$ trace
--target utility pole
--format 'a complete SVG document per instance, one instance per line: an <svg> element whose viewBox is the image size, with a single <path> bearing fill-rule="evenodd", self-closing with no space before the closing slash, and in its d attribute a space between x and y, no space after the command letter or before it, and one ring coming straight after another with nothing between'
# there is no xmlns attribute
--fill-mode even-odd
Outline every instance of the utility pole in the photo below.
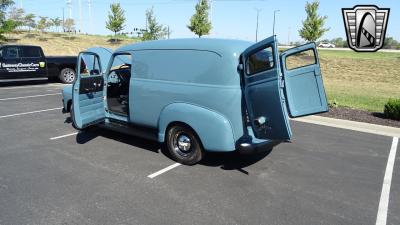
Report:
<svg viewBox="0 0 400 225"><path fill-rule="evenodd" d="M62 22L62 29L64 33L65 31L65 11L63 6L62 11L62 16L63 14L62 19L63 17Z"/></svg>
<svg viewBox="0 0 400 225"><path fill-rule="evenodd" d="M259 14L261 10L262 9L256 8L255 9L257 12L256 27L256 43L258 40L258 34L259 20Z"/></svg>
<svg viewBox="0 0 400 225"><path fill-rule="evenodd" d="M88 0L88 7L89 13L88 11L89 15L89 33L92 33L93 20L92 19L92 0Z"/></svg>
<svg viewBox="0 0 400 225"><path fill-rule="evenodd" d="M79 17L79 32L82 33L83 33L83 28L82 13L82 0L78 0Z"/></svg>
<svg viewBox="0 0 400 225"><path fill-rule="evenodd" d="M69 11L69 19L72 19L72 0L66 0L66 4Z"/></svg>
<svg viewBox="0 0 400 225"><path fill-rule="evenodd" d="M168 24L167 29L168 35L168 39L170 39L170 28Z"/></svg>
<svg viewBox="0 0 400 225"><path fill-rule="evenodd" d="M288 46L290 46L290 31L291 27L289 25L288 32Z"/></svg>
<svg viewBox="0 0 400 225"><path fill-rule="evenodd" d="M275 35L275 25L276 13L280 11L281 10L274 10L274 14L273 25L273 35Z"/></svg>

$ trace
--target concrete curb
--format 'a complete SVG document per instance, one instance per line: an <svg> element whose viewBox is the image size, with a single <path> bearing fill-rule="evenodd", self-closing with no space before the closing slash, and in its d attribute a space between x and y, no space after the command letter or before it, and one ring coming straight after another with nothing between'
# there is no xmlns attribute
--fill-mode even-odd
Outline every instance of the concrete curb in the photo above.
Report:
<svg viewBox="0 0 400 225"><path fill-rule="evenodd" d="M380 135L387 136L396 137L400 137L400 128L378 125L360 122L346 120L340 119L331 118L319 116L306 116L308 117L297 118L292 120L296 121L315 124L320 125L332 127L352 130L362 132Z"/></svg>

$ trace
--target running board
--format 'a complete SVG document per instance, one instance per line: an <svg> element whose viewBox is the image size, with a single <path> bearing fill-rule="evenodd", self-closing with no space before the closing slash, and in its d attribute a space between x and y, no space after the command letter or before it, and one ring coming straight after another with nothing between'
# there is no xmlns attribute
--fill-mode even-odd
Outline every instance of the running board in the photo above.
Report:
<svg viewBox="0 0 400 225"><path fill-rule="evenodd" d="M122 133L129 135L151 140L156 141L158 141L158 130L154 128L150 128L142 126L135 125L113 119L109 119L109 122L106 122L99 125L102 126L106 128L117 132Z"/></svg>

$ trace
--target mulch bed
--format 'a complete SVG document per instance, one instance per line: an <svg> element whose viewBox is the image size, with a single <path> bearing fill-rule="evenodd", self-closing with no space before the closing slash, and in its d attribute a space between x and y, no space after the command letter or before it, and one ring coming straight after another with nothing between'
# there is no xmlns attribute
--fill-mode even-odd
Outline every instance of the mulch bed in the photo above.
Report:
<svg viewBox="0 0 400 225"><path fill-rule="evenodd" d="M383 113L370 112L362 110L357 109L353 109L345 107L331 107L328 113L318 114L321 116L334 118L355 121L369 123L387 126L397 127L400 128L400 121L388 119L386 118L385 117Z"/></svg>

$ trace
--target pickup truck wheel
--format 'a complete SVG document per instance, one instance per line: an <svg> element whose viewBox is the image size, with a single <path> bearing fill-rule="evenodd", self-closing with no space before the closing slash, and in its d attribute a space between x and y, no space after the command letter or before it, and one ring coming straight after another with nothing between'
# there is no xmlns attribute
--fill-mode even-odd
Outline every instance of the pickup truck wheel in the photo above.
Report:
<svg viewBox="0 0 400 225"><path fill-rule="evenodd" d="M67 84L71 84L75 81L76 77L76 75L75 70L74 70L70 68L63 68L60 73L59 78L61 82Z"/></svg>
<svg viewBox="0 0 400 225"><path fill-rule="evenodd" d="M202 159L203 155L203 149L201 143L199 139L193 130L187 127L179 125L174 125L168 130L167 137L167 147L173 159L178 162L187 165L193 165L197 163Z"/></svg>

